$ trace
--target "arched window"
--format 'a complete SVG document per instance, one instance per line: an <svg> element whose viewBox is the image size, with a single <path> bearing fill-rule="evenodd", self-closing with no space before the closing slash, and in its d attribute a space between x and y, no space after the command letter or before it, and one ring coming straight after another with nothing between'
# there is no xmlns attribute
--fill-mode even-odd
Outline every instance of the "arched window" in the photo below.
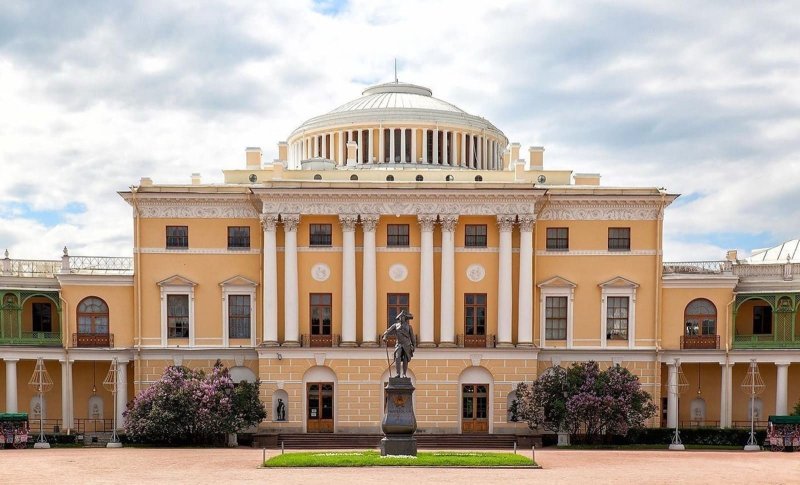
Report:
<svg viewBox="0 0 800 485"><path fill-rule="evenodd" d="M717 310L713 303L706 299L695 299L688 304L685 310L685 335L716 335Z"/></svg>
<svg viewBox="0 0 800 485"><path fill-rule="evenodd" d="M322 180L322 176L319 174L315 174L313 178L315 180Z"/></svg>
<svg viewBox="0 0 800 485"><path fill-rule="evenodd" d="M358 176L354 174L350 176L350 180L356 181L358 180Z"/></svg>
<svg viewBox="0 0 800 485"><path fill-rule="evenodd" d="M394 181L394 176L392 175L387 175L386 177L386 181Z"/></svg>
<svg viewBox="0 0 800 485"><path fill-rule="evenodd" d="M417 175L415 178L415 180L419 182L419 181L423 181L423 176L421 175Z"/></svg>
<svg viewBox="0 0 800 485"><path fill-rule="evenodd" d="M109 308L105 301L97 297L88 297L81 301L78 307L78 334L109 334Z"/></svg>
<svg viewBox="0 0 800 485"><path fill-rule="evenodd" d="M453 175L447 175L446 177L446 181L453 181L454 179Z"/></svg>
<svg viewBox="0 0 800 485"><path fill-rule="evenodd" d="M475 177L475 181L478 182L482 181L483 180L481 175L476 175Z"/></svg>

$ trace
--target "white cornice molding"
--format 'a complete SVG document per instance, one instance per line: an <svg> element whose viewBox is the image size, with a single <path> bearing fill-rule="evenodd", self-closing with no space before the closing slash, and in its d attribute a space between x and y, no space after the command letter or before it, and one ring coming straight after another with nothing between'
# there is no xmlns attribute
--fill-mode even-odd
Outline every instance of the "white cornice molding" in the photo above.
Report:
<svg viewBox="0 0 800 485"><path fill-rule="evenodd" d="M553 256L557 257L570 256L655 256L659 253L655 250L641 250L619 251L597 250L569 250L565 251L543 250L536 250L536 257L547 256Z"/></svg>
<svg viewBox="0 0 800 485"><path fill-rule="evenodd" d="M144 218L257 218L259 214L248 197L240 194L195 194L183 193L179 195L173 192L161 194L145 194L148 196L137 199L138 214Z"/></svg>
<svg viewBox="0 0 800 485"><path fill-rule="evenodd" d="M660 201L643 199L639 198L626 200L620 194L610 194L606 197L599 197L568 199L564 200L560 197L551 201L538 215L538 220L659 220L662 216Z"/></svg>
<svg viewBox="0 0 800 485"><path fill-rule="evenodd" d="M256 255L261 254L261 248L238 249L216 248L194 248L178 249L156 248L142 248L140 249L134 248L133 253L150 254L170 254L174 255L185 254L213 254L236 255Z"/></svg>
<svg viewBox="0 0 800 485"><path fill-rule="evenodd" d="M738 281L738 277L729 275L681 275L671 274L662 276L662 288L702 288L706 289L717 288L723 288L733 290L736 286Z"/></svg>
<svg viewBox="0 0 800 485"><path fill-rule="evenodd" d="M381 192L353 190L321 193L292 190L272 190L265 192L255 189L262 201L264 214L302 214L307 215L356 214L409 215L446 215L450 214L495 216L499 214L535 216L535 207L538 195L529 191L513 193L499 193L495 194L452 192L422 193L411 191L388 191Z"/></svg>
<svg viewBox="0 0 800 485"><path fill-rule="evenodd" d="M100 274L96 275L86 274L61 274L56 276L61 286L92 286L96 285L109 286L133 286L135 277L131 274L123 275L116 275Z"/></svg>

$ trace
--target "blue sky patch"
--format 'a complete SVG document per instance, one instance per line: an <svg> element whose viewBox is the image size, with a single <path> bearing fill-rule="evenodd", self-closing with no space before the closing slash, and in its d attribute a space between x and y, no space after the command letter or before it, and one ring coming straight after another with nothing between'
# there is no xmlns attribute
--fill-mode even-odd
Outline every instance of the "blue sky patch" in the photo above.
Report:
<svg viewBox="0 0 800 485"><path fill-rule="evenodd" d="M51 227L63 222L67 215L84 213L88 210L85 204L78 202L70 202L61 209L43 210L38 210L32 209L30 205L26 203L12 203L0 208L0 217L5 218L21 218L34 220L48 227Z"/></svg>
<svg viewBox="0 0 800 485"><path fill-rule="evenodd" d="M314 8L317 11L325 15L334 16L338 14L346 8L347 4L347 0L313 0Z"/></svg>

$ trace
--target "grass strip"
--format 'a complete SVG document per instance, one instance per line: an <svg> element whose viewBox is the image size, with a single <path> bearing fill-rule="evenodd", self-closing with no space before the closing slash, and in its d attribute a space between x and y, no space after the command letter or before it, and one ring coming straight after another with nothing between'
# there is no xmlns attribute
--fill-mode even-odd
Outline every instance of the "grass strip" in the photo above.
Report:
<svg viewBox="0 0 800 485"><path fill-rule="evenodd" d="M379 451L351 451L349 452L296 452L277 455L269 459L264 463L264 467L355 467L378 466L424 466L471 467L534 466L533 461L527 457L510 453L465 452L442 451L438 452L419 452L416 457L381 457Z"/></svg>

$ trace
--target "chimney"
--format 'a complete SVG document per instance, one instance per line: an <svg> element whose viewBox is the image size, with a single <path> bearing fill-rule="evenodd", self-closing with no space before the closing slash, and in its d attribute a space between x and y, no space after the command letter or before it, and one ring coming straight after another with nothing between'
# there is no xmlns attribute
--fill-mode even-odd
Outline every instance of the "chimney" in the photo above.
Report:
<svg viewBox="0 0 800 485"><path fill-rule="evenodd" d="M512 165L510 160L511 158L511 153L509 149L506 149L503 153L502 157L503 165L503 170L510 170Z"/></svg>
<svg viewBox="0 0 800 485"><path fill-rule="evenodd" d="M728 250L726 253L726 260L729 261L734 262L738 261L738 251L734 249L732 250Z"/></svg>
<svg viewBox="0 0 800 485"><path fill-rule="evenodd" d="M529 169L536 170L543 170L543 157L544 147L538 146L530 146L529 149Z"/></svg>
<svg viewBox="0 0 800 485"><path fill-rule="evenodd" d="M286 141L282 141L278 143L278 161L282 162L286 162L288 159L288 144Z"/></svg>
<svg viewBox="0 0 800 485"><path fill-rule="evenodd" d="M192 173L191 178L191 184L194 185L200 185L201 183L201 177L200 173Z"/></svg>
<svg viewBox="0 0 800 485"><path fill-rule="evenodd" d="M153 182L151 178L147 177L141 177L140 180L140 186L143 187L152 186L153 184Z"/></svg>
<svg viewBox="0 0 800 485"><path fill-rule="evenodd" d="M260 147L246 147L246 169L261 169L262 159L262 151Z"/></svg>
<svg viewBox="0 0 800 485"><path fill-rule="evenodd" d="M516 165L515 164L519 159L520 147L522 146L518 143L513 143L510 145L511 157L508 163L512 166Z"/></svg>
<svg viewBox="0 0 800 485"><path fill-rule="evenodd" d="M600 186L600 181L601 175L597 173L574 173L574 181L575 185L585 185Z"/></svg>
<svg viewBox="0 0 800 485"><path fill-rule="evenodd" d="M347 166L356 166L356 161L358 144L354 140L346 143L347 151Z"/></svg>

